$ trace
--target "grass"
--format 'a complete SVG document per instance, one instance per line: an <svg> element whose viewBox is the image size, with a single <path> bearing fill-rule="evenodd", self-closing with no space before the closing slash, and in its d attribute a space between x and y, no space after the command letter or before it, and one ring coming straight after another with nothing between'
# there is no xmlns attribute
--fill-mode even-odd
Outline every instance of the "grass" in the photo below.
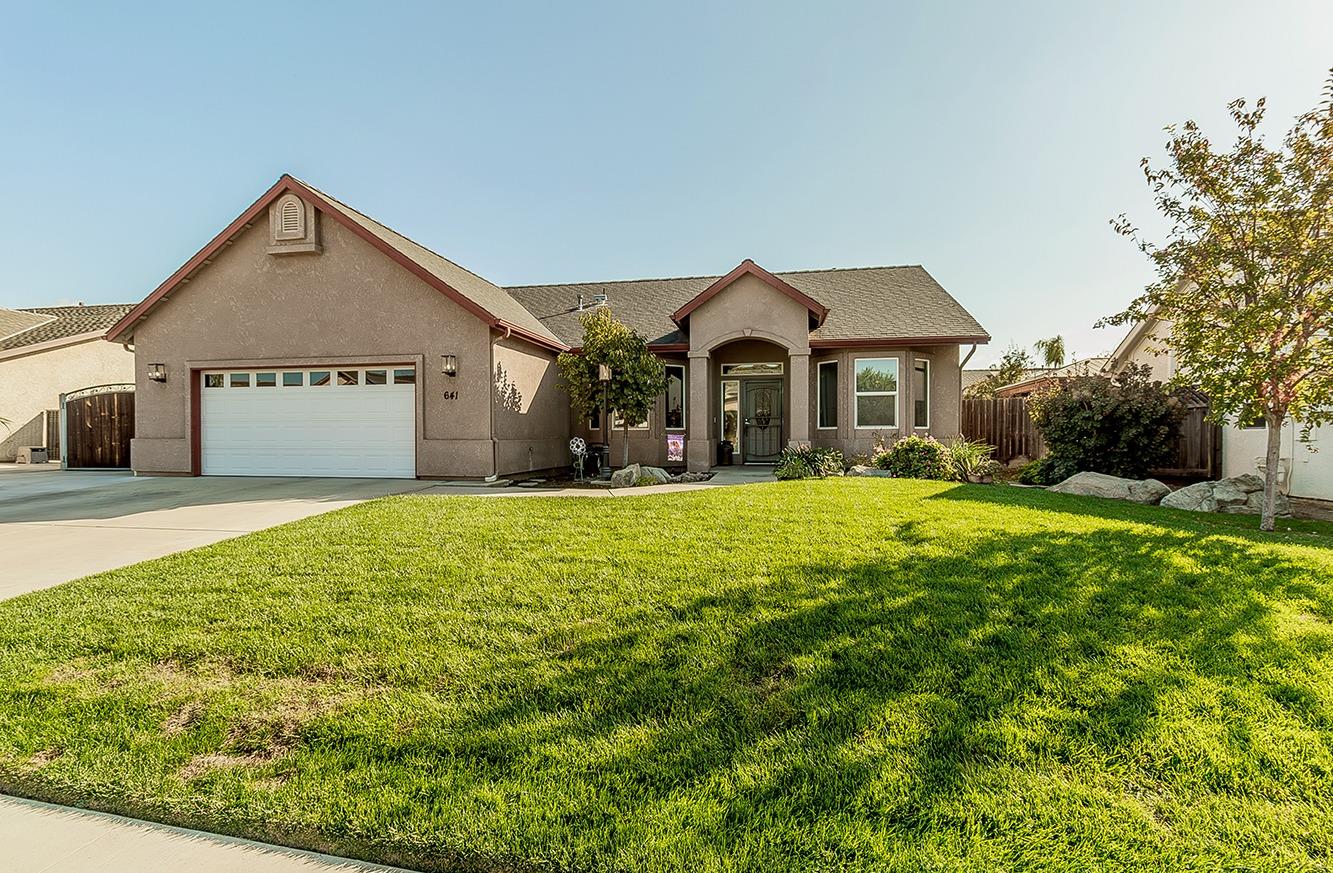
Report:
<svg viewBox="0 0 1333 873"><path fill-rule="evenodd" d="M1259 535L1254 518L1202 516L1012 488L869 479L779 483L631 499L393 497L0 603L0 787L6 791L432 870L1128 869L1329 869L1333 860L1333 525L1293 522L1286 533Z"/></svg>

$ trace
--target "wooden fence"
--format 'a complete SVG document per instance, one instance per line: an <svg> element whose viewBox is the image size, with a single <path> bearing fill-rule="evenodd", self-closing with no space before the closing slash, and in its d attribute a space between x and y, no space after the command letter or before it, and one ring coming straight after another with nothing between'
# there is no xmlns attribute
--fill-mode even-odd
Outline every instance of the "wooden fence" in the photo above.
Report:
<svg viewBox="0 0 1333 873"><path fill-rule="evenodd" d="M1028 412L1026 397L1004 398L966 398L962 399L961 432L964 437L996 446L995 459L1005 464L1024 459L1033 460L1045 455L1046 447ZM1207 421L1209 406L1206 397L1196 391L1185 389L1175 394L1182 407L1183 414L1175 459L1169 466L1152 470L1154 476L1189 479L1216 479L1222 474L1222 436L1220 427Z"/></svg>

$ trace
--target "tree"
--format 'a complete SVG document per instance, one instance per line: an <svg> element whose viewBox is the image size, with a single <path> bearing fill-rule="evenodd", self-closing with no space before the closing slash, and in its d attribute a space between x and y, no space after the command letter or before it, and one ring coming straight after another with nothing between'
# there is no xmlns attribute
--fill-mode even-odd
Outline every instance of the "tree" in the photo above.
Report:
<svg viewBox="0 0 1333 873"><path fill-rule="evenodd" d="M1037 340L1034 344L1034 348L1041 357L1045 366L1052 369L1062 367L1065 362L1067 353L1064 338L1060 334L1049 338Z"/></svg>
<svg viewBox="0 0 1333 873"><path fill-rule="evenodd" d="M969 390L969 396L978 397L993 397L996 389L1022 380L1033 363L1027 351L1012 344L999 361L991 366L991 373L983 381L972 386Z"/></svg>
<svg viewBox="0 0 1333 873"><path fill-rule="evenodd" d="M605 404L608 408L619 412L623 419L623 466L628 466L629 452L628 431L631 424L645 420L657 399L667 389L664 365L648 349L646 340L614 317L609 307L601 306L581 316L584 334L580 353L561 353L558 362L572 404L582 417ZM610 368L610 380L604 387L599 378L599 367L604 363Z"/></svg>
<svg viewBox="0 0 1333 873"><path fill-rule="evenodd" d="M1146 158L1140 162L1158 209L1171 225L1163 244L1150 242L1122 215L1111 222L1118 232L1132 239L1151 261L1158 277L1125 310L1101 323L1118 324L1148 320L1166 335L1149 335L1172 349L1178 369L1176 383L1196 385L1210 397L1212 416L1224 423L1263 417L1268 428L1262 530L1273 530L1281 432L1286 421L1299 419L1307 430L1329 420L1333 406L1333 78L1330 74L1323 106L1299 116L1279 147L1269 148L1258 131L1266 109L1262 98L1250 110L1240 98L1227 106L1239 132L1230 150L1216 150L1194 121L1166 128L1168 165L1155 169Z"/></svg>

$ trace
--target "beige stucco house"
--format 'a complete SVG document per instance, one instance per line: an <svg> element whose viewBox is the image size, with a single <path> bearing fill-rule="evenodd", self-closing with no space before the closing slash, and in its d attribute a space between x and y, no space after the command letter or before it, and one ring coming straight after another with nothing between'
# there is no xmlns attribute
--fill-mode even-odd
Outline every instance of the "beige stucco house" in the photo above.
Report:
<svg viewBox="0 0 1333 873"><path fill-rule="evenodd" d="M133 304L45 307L25 309L0 309L0 418L7 422L0 425L0 462L13 461L19 446L41 446L57 451L59 395L92 386L134 382L134 358L123 347L102 342L106 331L130 310Z"/></svg>
<svg viewBox="0 0 1333 873"><path fill-rule="evenodd" d="M1294 497L1333 501L1333 426L1316 427L1304 438L1301 422L1290 420L1284 423L1279 456L1278 487L1282 492ZM1130 364L1151 367L1151 379L1166 382L1177 374L1176 360L1170 348L1170 322L1150 318L1133 324L1104 366L1103 371L1110 375L1119 372ZM1234 424L1222 427L1222 473L1225 478L1248 473L1261 474L1265 461L1268 430L1264 422L1249 424Z"/></svg>
<svg viewBox="0 0 1333 873"><path fill-rule="evenodd" d="M602 305L647 338L667 369L669 388L651 415L628 431L632 460L704 470L714 464L721 441L731 442L737 463L770 463L787 444L812 443L865 452L876 438L915 432L951 438L959 432L960 348L990 340L983 328L920 266L771 273L747 259L725 276L501 288L296 179L285 176L106 334L108 340L134 350L137 391L132 463L137 472L163 474L362 475L479 478L567 466L571 436L608 441L618 459L622 432L575 414L560 387L556 356L580 344L582 311Z"/></svg>

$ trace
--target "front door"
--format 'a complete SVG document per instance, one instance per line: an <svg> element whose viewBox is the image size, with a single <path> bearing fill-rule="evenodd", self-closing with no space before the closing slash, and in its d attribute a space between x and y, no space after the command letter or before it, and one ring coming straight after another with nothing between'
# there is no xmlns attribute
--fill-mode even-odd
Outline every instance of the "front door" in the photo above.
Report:
<svg viewBox="0 0 1333 873"><path fill-rule="evenodd" d="M783 446L783 382L779 379L744 379L742 383L741 411L742 425L742 458L744 463L775 463Z"/></svg>

